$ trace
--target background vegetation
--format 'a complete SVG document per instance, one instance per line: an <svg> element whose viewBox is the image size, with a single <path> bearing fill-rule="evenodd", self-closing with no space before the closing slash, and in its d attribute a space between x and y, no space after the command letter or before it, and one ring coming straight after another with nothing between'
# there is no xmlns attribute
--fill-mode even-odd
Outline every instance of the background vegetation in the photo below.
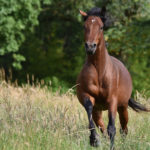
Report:
<svg viewBox="0 0 150 150"><path fill-rule="evenodd" d="M10 73L10 69L12 70L13 80L18 80L20 84L26 82L26 77L28 73L28 78L32 78L31 80L37 79L39 80L44 79L45 83L49 84L52 80L51 85L55 87L62 86L67 88L75 84L76 78L84 62L85 57L83 37L83 24L82 19L79 13L79 9L86 11L95 6L99 7L106 6L108 12L112 19L111 20L113 23L111 27L105 31L105 38L109 44L108 49L109 53L123 61L131 73L133 79L134 89L139 91L145 90L148 96L150 96L150 34L150 0L134 0L130 1L122 0L81 0L25 0L27 1L21 0L0 0L0 68L4 68L6 72L6 80ZM32 75L34 75L34 79Z"/></svg>

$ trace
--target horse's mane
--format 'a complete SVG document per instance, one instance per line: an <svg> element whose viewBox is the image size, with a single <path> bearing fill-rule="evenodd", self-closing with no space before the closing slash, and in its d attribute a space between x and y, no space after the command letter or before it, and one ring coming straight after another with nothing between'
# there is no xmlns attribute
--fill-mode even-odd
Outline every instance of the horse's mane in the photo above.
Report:
<svg viewBox="0 0 150 150"><path fill-rule="evenodd" d="M101 8L95 7L93 8L89 11L87 12L88 16L95 16L102 17L100 16L101 10Z"/></svg>

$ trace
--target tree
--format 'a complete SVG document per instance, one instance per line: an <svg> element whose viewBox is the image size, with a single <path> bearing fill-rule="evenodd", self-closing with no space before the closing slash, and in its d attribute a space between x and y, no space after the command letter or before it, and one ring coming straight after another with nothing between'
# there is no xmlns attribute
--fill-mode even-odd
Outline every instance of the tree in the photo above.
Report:
<svg viewBox="0 0 150 150"><path fill-rule="evenodd" d="M0 0L0 49L1 63L5 68L6 69L12 65L13 67L17 69L21 69L21 62L26 60L24 56L19 54L19 52L18 52L21 45L24 41L26 32L30 32L33 31L33 27L36 25L38 25L38 19L37 19L41 9L40 6L40 1L38 0L12 0L6 1L8 0ZM5 62L6 58L8 60L6 64Z"/></svg>

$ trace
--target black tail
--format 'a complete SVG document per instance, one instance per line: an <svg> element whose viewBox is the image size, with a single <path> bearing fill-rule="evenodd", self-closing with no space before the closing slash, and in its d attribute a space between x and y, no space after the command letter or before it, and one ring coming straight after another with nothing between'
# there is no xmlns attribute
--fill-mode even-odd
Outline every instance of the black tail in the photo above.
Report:
<svg viewBox="0 0 150 150"><path fill-rule="evenodd" d="M128 102L128 104L134 111L139 112L141 111L150 112L150 110L143 105L135 101L134 99L130 98Z"/></svg>

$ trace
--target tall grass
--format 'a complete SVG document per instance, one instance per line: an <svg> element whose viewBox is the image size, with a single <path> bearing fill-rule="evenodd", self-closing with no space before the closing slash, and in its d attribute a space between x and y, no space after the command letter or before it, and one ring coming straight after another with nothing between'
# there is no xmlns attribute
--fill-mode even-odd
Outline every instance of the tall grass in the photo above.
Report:
<svg viewBox="0 0 150 150"><path fill-rule="evenodd" d="M7 82L1 82L0 85L0 149L5 150L96 150L94 149L103 150L109 150L109 140L103 137L99 131L101 142L101 146L98 148L94 148L89 145L89 139L88 122L86 113L83 107L79 103L75 95L68 91L66 94L61 95L58 93L53 93L49 91L47 87L42 88L39 86L31 86L27 85L20 87L16 86L16 87L6 83ZM142 113L138 114L129 109L129 118L130 118L128 126L129 128L129 133L126 139L122 139L119 133L119 129L120 127L119 123L118 116L116 122L117 132L116 136L115 143L116 150L150 150L150 113ZM149 103L149 99L147 102L139 93L136 98L141 99L142 103ZM107 112L104 112L104 119L106 126L108 121Z"/></svg>

